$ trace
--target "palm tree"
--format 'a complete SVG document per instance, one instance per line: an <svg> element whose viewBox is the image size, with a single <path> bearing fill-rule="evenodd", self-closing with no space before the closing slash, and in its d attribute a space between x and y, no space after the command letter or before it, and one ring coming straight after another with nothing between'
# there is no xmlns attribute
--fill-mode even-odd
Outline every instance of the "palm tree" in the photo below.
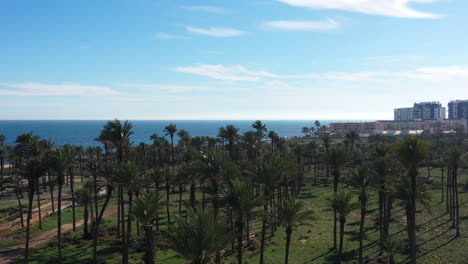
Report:
<svg viewBox="0 0 468 264"><path fill-rule="evenodd" d="M314 123L314 124L316 127L316 133L318 133L321 126L321 124L317 119Z"/></svg>
<svg viewBox="0 0 468 264"><path fill-rule="evenodd" d="M305 135L303 136L307 136L310 132L310 128L308 127L302 127L301 132Z"/></svg>
<svg viewBox="0 0 468 264"><path fill-rule="evenodd" d="M429 144L422 141L418 136L406 136L399 142L395 146L397 157L403 166L407 171L407 175L410 180L411 198L407 208L407 217L408 235L410 243L410 264L416 264L416 189L417 191L416 182L416 178L418 174L418 166L428 156L429 150Z"/></svg>
<svg viewBox="0 0 468 264"><path fill-rule="evenodd" d="M88 226L89 214L89 208L92 207L93 202L94 198L94 193L93 189L92 184L91 182L86 182L83 188L79 189L76 193L76 197L78 204L82 205L83 206L84 220L84 232L83 237L85 238L89 238L90 234Z"/></svg>
<svg viewBox="0 0 468 264"><path fill-rule="evenodd" d="M145 253L144 258L145 264L153 264L155 252L154 251L155 245L153 237L153 225L157 219L159 215L160 204L161 198L160 194L155 191L150 191L143 194L143 196L137 197L135 200L135 204L131 212L136 219L141 225L141 227L144 231L145 241Z"/></svg>
<svg viewBox="0 0 468 264"><path fill-rule="evenodd" d="M266 124L263 124L259 119L252 124L252 128L256 130L259 142L260 141L265 137L265 132L269 131L268 130L266 127Z"/></svg>
<svg viewBox="0 0 468 264"><path fill-rule="evenodd" d="M161 173L162 177L165 181L166 193L166 212L168 220L168 224L172 223L171 222L170 205L170 188L171 184L175 181L175 172L172 170L166 165L166 166L162 168Z"/></svg>
<svg viewBox="0 0 468 264"><path fill-rule="evenodd" d="M353 152L355 143L359 140L359 135L356 130L352 130L354 131L348 131L350 132L346 133L345 137L349 142L351 146L350 149L351 154Z"/></svg>
<svg viewBox="0 0 468 264"><path fill-rule="evenodd" d="M292 233L293 229L303 225L307 225L309 221L313 219L314 212L311 210L307 210L305 203L302 201L298 200L293 196L285 196L280 202L276 204L277 214L277 220L284 228L285 226L286 239L285 260L285 264L288 264L289 256L289 251Z"/></svg>
<svg viewBox="0 0 468 264"><path fill-rule="evenodd" d="M271 152L275 151L274 150L274 147L277 142L279 138L279 136L275 131L271 130L270 130L268 134L268 138L270 138L271 142Z"/></svg>
<svg viewBox="0 0 468 264"><path fill-rule="evenodd" d="M338 186L342 168L344 167L347 161L348 157L345 149L341 146L337 146L332 148L328 151L327 159L328 161L328 166L332 169L333 173L334 181L334 193L336 194L338 190ZM334 211L334 243L333 245L335 249L337 245L337 213L338 212Z"/></svg>
<svg viewBox="0 0 468 264"><path fill-rule="evenodd" d="M264 200L263 204L264 208L262 222L261 240L260 259L260 264L264 264L264 254L265 242L266 226L268 217L268 213L269 209L268 207L270 199L270 193L274 190L275 184L280 180L281 169L278 162L276 156L270 155L264 158L260 164L257 169L257 177L260 182L264 184L263 196Z"/></svg>
<svg viewBox="0 0 468 264"><path fill-rule="evenodd" d="M180 215L176 216L174 224L168 227L168 230L162 232L162 236L167 240L168 246L192 264L207 264L211 262L214 254L218 252L227 244L230 239L230 235L225 228L223 224L218 223L217 219L211 212L200 210L194 211L188 208L187 219Z"/></svg>
<svg viewBox="0 0 468 264"><path fill-rule="evenodd" d="M459 168L463 166L463 162L465 158L466 158L468 154L458 147L454 147L448 150L446 161L447 165L450 169L452 184L452 197L455 197L452 200L452 204L455 209L453 211L454 215L453 220L454 225L456 228L456 237L460 237L459 214L459 210L458 187L458 172Z"/></svg>
<svg viewBox="0 0 468 264"><path fill-rule="evenodd" d="M70 182L70 188L72 203L72 222L73 230L75 233L76 229L76 218L75 201L74 180L73 167L75 166L76 162L76 157L77 153L75 149L72 145L67 144L63 146L63 149L70 160L70 162L68 165L68 178Z"/></svg>
<svg viewBox="0 0 468 264"><path fill-rule="evenodd" d="M171 142L171 161L174 169L175 162L174 151L174 136L175 136L177 132L177 128L175 124L170 123L170 124L165 127L164 130L166 136L170 136Z"/></svg>
<svg viewBox="0 0 468 264"><path fill-rule="evenodd" d="M343 247L344 229L346 221L346 216L354 210L360 206L357 202L353 202L353 195L349 192L343 191L345 190L341 190L330 197L326 197L326 199L333 210L338 213L339 217L340 227L340 240L337 259L337 264L341 263Z"/></svg>
<svg viewBox="0 0 468 264"><path fill-rule="evenodd" d="M231 125L227 125L225 129L225 135L228 141L229 154L232 159L233 157L233 151L234 145L237 140L239 136L238 134L239 128L235 127L234 125L230 124Z"/></svg>
<svg viewBox="0 0 468 264"><path fill-rule="evenodd" d="M130 137L133 133L132 128L133 130L133 126L128 120L123 123L117 119L113 121L108 121L104 128L104 130L101 134L105 139L110 141L117 150L118 162L120 163L123 161L125 152L132 143L130 141Z"/></svg>
<svg viewBox="0 0 468 264"><path fill-rule="evenodd" d="M125 241L124 245L123 260L124 263L128 263L128 250L131 237L132 227L132 215L131 215L133 203L133 194L139 192L141 189L143 183L144 185L144 180L142 175L137 165L132 162L128 161L119 165L116 171L115 178L115 182L119 184L122 189L127 189L128 199L128 210L129 212L127 220L127 228L124 241ZM121 213L124 214L125 211L122 205ZM123 200L121 204L123 205Z"/></svg>
<svg viewBox="0 0 468 264"><path fill-rule="evenodd" d="M179 137L179 145L185 147L187 147L189 145L191 137L188 131L184 129L182 129L177 132L177 136Z"/></svg>
<svg viewBox="0 0 468 264"><path fill-rule="evenodd" d="M52 168L56 171L57 175L58 194L57 197L58 202L57 209L57 238L58 244L57 242L58 254L58 264L62 263L61 228L61 213L62 189L64 182L65 175L70 165L73 161L71 157L66 154L68 154L63 148L55 149L52 155L52 161L51 159Z"/></svg>
<svg viewBox="0 0 468 264"><path fill-rule="evenodd" d="M236 217L236 221L238 242L238 264L242 264L242 240L244 227L246 219L252 212L254 208L260 204L260 199L252 199L253 193L251 185L241 181L234 181L236 182L228 183L223 192L222 196L224 201L231 209L233 213Z"/></svg>
<svg viewBox="0 0 468 264"><path fill-rule="evenodd" d="M358 190L359 196L359 200L361 204L361 212L359 242L359 263L362 264L363 262L363 247L364 229L366 213L366 207L368 199L369 194L368 194L370 186L372 185L373 178L371 177L369 168L365 166L362 166L357 169L357 172L352 171L352 175L349 181L349 184Z"/></svg>

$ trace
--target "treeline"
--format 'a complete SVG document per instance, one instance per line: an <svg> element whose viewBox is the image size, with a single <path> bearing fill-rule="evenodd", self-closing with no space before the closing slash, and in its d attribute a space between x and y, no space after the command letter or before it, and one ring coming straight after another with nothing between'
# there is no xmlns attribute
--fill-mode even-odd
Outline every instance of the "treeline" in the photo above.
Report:
<svg viewBox="0 0 468 264"><path fill-rule="evenodd" d="M232 125L219 128L218 137L191 137L188 131L169 124L160 135L150 135L151 144L132 142L133 126L129 121L112 120L107 123L95 140L101 143L103 147L55 146L53 142L28 133L18 136L13 146L5 145L5 137L0 135L1 192L12 191L16 194L21 223L26 229L24 261L29 261L30 223L35 196L40 215L40 189L49 193L53 211L57 214L57 238L58 262L62 264L62 187L69 186L72 211L73 231L76 231L76 204L84 208L84 239L93 239L93 254L89 260L95 264L98 260L97 247L101 225L112 199L117 199L116 230L122 245L122 263L129 263L129 250L135 237L141 238L145 263L154 263L157 246L154 240L162 239L170 248L191 263L220 263L224 254L237 252L237 263L243 263L243 252L252 242L252 221L261 221L259 263L265 263L264 255L267 236L275 236L280 226L284 228L286 237L284 263L288 263L292 232L299 226L313 223L314 212L297 196L306 184L332 184L333 195L325 197L333 214L333 241L329 242L336 251L336 263L342 263L346 218L351 212L360 209L359 239L359 263L364 263L363 244L369 192L377 192L378 206L378 227L381 251L394 263L394 256L402 247L401 242L391 238L389 233L394 205L399 205L405 210L408 241L407 250L411 263L416 263L417 249L416 217L421 208L427 207L432 197L418 169L423 166L441 169L442 174L440 199L446 203L446 210L458 237L460 232L459 172L466 157L465 134L395 137L373 136L364 142L355 131L348 133L343 141L333 139L328 135L313 136L309 143L302 144L282 138L260 121L253 122L251 131L239 134L239 129ZM177 213L170 209L171 193L179 193ZM302 129L308 135L321 129L320 122L315 122L316 129ZM27 189L28 204L22 204L23 184ZM76 180L83 182L82 188L75 190ZM23 207L27 207L27 219L23 219ZM4 159L9 161L8 169L4 169ZM351 186L354 191L346 191L344 186ZM183 193L188 193L189 199L183 200ZM306 175L311 175L307 182Z"/></svg>

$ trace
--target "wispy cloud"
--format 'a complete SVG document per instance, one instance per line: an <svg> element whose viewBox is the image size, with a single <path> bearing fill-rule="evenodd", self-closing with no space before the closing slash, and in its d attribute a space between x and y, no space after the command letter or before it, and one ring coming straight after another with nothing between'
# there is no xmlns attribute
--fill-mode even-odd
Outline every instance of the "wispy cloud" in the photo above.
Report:
<svg viewBox="0 0 468 264"><path fill-rule="evenodd" d="M230 9L220 7L212 6L204 6L200 5L198 6L180 6L180 8L191 11L197 11L213 13L220 14L232 13L232 10Z"/></svg>
<svg viewBox="0 0 468 264"><path fill-rule="evenodd" d="M192 66L180 67L175 68L174 71L193 74L208 77L215 79L227 81L258 81L265 77L269 77L273 78L277 76L263 70L259 71L254 71L250 70L245 67L238 65L234 66L214 65L201 64Z"/></svg>
<svg viewBox="0 0 468 264"><path fill-rule="evenodd" d="M261 27L269 29L281 30L290 31L326 31L336 29L340 27L340 23L331 19L327 19L329 20L313 21L288 20L272 21L265 21L261 23Z"/></svg>
<svg viewBox="0 0 468 264"><path fill-rule="evenodd" d="M440 18L440 15L415 10L408 5L411 3L431 3L441 1L439 0L332 0L334 1L326 0L277 0L277 1L294 6L318 9L334 9L368 14L404 18Z"/></svg>
<svg viewBox="0 0 468 264"><path fill-rule="evenodd" d="M202 86L182 85L178 85L156 84L147 84L133 83L129 83L122 86L132 88L143 89L149 91L161 91L159 90L165 91L169 93L180 93L193 92L208 91L212 91L216 90L215 88Z"/></svg>
<svg viewBox="0 0 468 264"><path fill-rule="evenodd" d="M164 32L157 32L155 35L156 38L159 39L167 40L174 39L182 39L186 38L186 37L178 35L166 33Z"/></svg>
<svg viewBox="0 0 468 264"><path fill-rule="evenodd" d="M231 28L217 27L204 28L200 28L189 26L185 29L190 33L194 34L205 35L215 37L233 37L243 35L247 33L247 32L236 29Z"/></svg>
<svg viewBox="0 0 468 264"><path fill-rule="evenodd" d="M15 96L113 96L120 95L119 92L108 87L102 86L92 86L77 84L51 84L39 83L27 82L25 83L0 83L0 95Z"/></svg>

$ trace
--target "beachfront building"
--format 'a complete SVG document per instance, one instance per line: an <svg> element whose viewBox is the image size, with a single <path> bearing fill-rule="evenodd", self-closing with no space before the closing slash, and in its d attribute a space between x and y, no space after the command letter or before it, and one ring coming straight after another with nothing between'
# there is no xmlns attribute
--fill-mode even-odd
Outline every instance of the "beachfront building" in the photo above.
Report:
<svg viewBox="0 0 468 264"><path fill-rule="evenodd" d="M398 108L394 109L394 120L397 121L409 121L413 120L413 108L411 107L407 107L405 108Z"/></svg>
<svg viewBox="0 0 468 264"><path fill-rule="evenodd" d="M449 119L468 119L468 100L454 100L449 102L448 107L448 111Z"/></svg>
<svg viewBox="0 0 468 264"><path fill-rule="evenodd" d="M425 102L415 103L413 107L413 120L419 121L444 119L446 116L446 108L442 107L441 103L437 101L432 101L434 102Z"/></svg>

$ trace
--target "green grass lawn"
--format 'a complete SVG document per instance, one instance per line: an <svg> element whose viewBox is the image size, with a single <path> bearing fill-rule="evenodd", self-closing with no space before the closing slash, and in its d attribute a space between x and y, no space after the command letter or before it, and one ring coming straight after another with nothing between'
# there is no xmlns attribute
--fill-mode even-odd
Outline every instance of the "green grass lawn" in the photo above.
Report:
<svg viewBox="0 0 468 264"><path fill-rule="evenodd" d="M455 232L445 214L445 203L441 203L441 196L439 179L441 170L431 170L432 183L429 183L433 197L431 204L431 212L421 209L417 216L418 227L417 232L419 249L418 254L418 263L443 263L458 264L467 263L468 255L467 247L468 243L468 193L460 189L460 211L462 236L454 239ZM334 263L335 253L331 248L333 236L333 216L323 197L332 193L332 185L325 185L313 186L309 180L298 198L303 199L316 213L316 219L311 222L309 226L301 227L293 232L290 255L290 263ZM369 259L371 263L377 263L385 256L380 254L378 242L379 235L376 221L378 212L376 192L372 192L369 203L365 229L367 234L364 243L364 256ZM103 263L120 263L121 257L121 247L115 233L116 217L108 217L103 225L102 237L99 242L98 254ZM64 236L64 263L87 263L92 255L92 240L81 240L82 232L81 226L76 233L70 232ZM357 263L359 224L359 209L348 215L345 233L344 260L348 263ZM268 237L265 255L265 264L284 263L285 238L284 229L278 228L275 237ZM258 263L261 222L257 216L251 225L251 232L258 234L254 240L251 248L244 248L244 263ZM396 200L393 212L393 220L390 235L406 242L405 217L404 212ZM32 250L31 263L53 263L56 259L57 254L54 242ZM157 263L177 264L187 262L177 256L173 251L165 249L161 242L156 251ZM171 194L171 207L174 214L178 211L178 193ZM142 252L135 252L134 248L131 253L131 263L141 263ZM44 229L56 228L54 215L43 222ZM236 253L232 254L228 252L223 258L223 263L236 263ZM404 248L396 257L397 263L404 263L408 260ZM71 209L66 209L64 213L64 223L71 223ZM161 228L166 228L165 209L161 213ZM466 183L468 179L468 171L464 171L460 179L460 183ZM35 236L41 232L35 224L32 231ZM82 219L82 208L77 208L77 218ZM0 248L7 248L7 243L1 241ZM422 177L427 174L427 169L423 168L421 172ZM183 199L188 199L188 193L184 193ZM18 231L18 236L22 237L24 232ZM197 199L201 199L201 194L197 192ZM221 209L221 216L224 217L224 211ZM226 221L222 217L219 221ZM271 232L268 228L267 235Z"/></svg>

